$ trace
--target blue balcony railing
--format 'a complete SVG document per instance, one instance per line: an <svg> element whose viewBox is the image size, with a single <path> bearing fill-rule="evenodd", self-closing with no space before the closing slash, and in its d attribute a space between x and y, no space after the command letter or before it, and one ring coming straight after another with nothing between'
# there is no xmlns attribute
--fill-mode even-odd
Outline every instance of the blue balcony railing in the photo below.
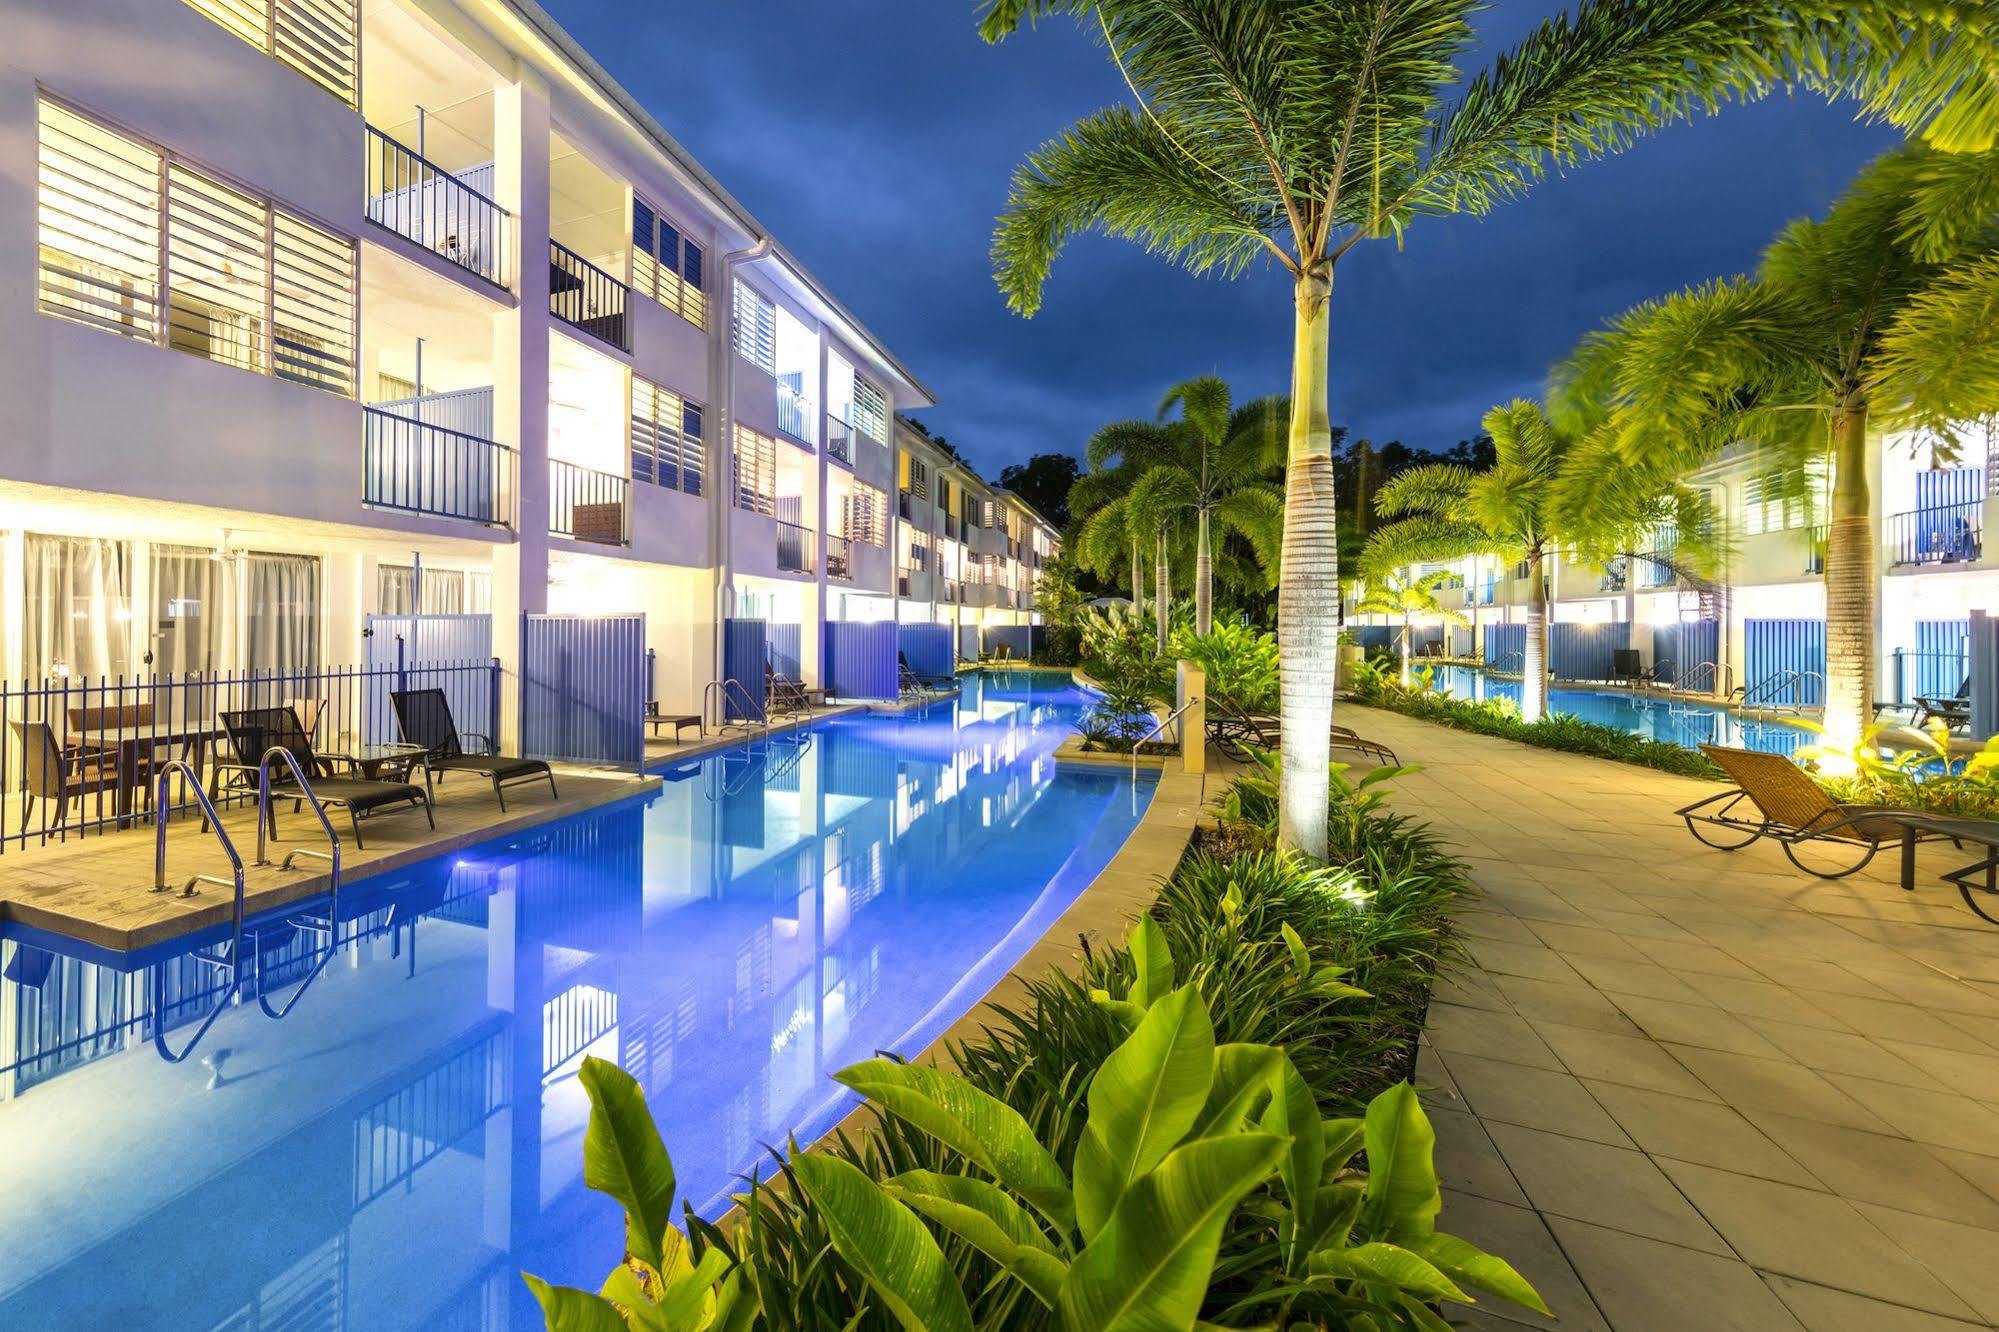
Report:
<svg viewBox="0 0 1999 1332"><path fill-rule="evenodd" d="M1892 563L1899 566L1972 562L1979 559L1982 551L1982 502L1973 501L1939 506L1893 515L1888 521L1887 539Z"/></svg>
<svg viewBox="0 0 1999 1332"><path fill-rule="evenodd" d="M364 503L373 507L465 520L493 526L509 525L514 461L513 450L494 441L375 408L364 408Z"/></svg>
<svg viewBox="0 0 1999 1332"><path fill-rule="evenodd" d="M852 460L852 443L853 429L849 423L835 414L829 412L826 416L825 450L829 457L851 466ZM905 492L903 517L907 517L907 497Z"/></svg>
<svg viewBox="0 0 1999 1332"><path fill-rule="evenodd" d="M630 540L630 480L624 476L583 467L563 460L550 459L549 530L552 535L610 545L627 545Z"/></svg>
<svg viewBox="0 0 1999 1332"><path fill-rule="evenodd" d="M806 574L816 574L815 533L800 525L782 520L776 520L776 563L779 571Z"/></svg>
<svg viewBox="0 0 1999 1332"><path fill-rule="evenodd" d="M556 318L625 352L631 349L627 312L629 287L560 243L550 240L550 311Z"/></svg>
<svg viewBox="0 0 1999 1332"><path fill-rule="evenodd" d="M828 578L850 582L854 576L853 543L847 538L829 535L826 539L826 571Z"/></svg>

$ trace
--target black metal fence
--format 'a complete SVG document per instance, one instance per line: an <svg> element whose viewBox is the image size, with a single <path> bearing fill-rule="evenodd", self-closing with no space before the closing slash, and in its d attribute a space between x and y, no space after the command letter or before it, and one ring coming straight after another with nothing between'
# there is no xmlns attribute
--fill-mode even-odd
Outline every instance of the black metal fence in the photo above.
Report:
<svg viewBox="0 0 1999 1332"><path fill-rule="evenodd" d="M850 582L854 577L853 545L850 539L829 534L826 538L826 573L829 578Z"/></svg>
<svg viewBox="0 0 1999 1332"><path fill-rule="evenodd" d="M1893 515L1888 520L1887 540L1892 564L1900 566L1934 563L1961 563L1979 560L1982 549L1982 500L1937 506Z"/></svg>
<svg viewBox="0 0 1999 1332"><path fill-rule="evenodd" d="M401 738L390 695L398 689L444 688L461 731L497 734L499 691L497 661L472 662L411 661L300 672L196 673L86 678L58 677L25 684L0 680L0 852L151 823L158 778L174 760L192 765L218 805L255 803L255 783L224 780L216 765L236 761L223 720L226 713L260 708L291 707L319 753L328 757ZM184 774L171 784L169 813L196 809Z"/></svg>
<svg viewBox="0 0 1999 1332"><path fill-rule="evenodd" d="M453 173L439 167L370 125L367 129L367 187L366 214L369 220L499 287L509 286L511 214Z"/></svg>
<svg viewBox="0 0 1999 1332"><path fill-rule="evenodd" d="M364 502L379 508L462 519L495 526L510 525L514 450L493 441L370 407L365 408Z"/></svg>
<svg viewBox="0 0 1999 1332"><path fill-rule="evenodd" d="M629 287L560 243L550 240L550 311L556 318L623 351L631 350L627 314Z"/></svg>
<svg viewBox="0 0 1999 1332"><path fill-rule="evenodd" d="M810 529L781 519L776 521L776 561L779 571L812 574L817 572L815 562L815 535Z"/></svg>

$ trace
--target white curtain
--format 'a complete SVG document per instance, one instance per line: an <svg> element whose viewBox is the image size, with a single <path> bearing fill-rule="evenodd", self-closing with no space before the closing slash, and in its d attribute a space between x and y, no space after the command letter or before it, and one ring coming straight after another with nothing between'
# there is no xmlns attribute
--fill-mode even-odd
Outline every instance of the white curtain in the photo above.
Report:
<svg viewBox="0 0 1999 1332"><path fill-rule="evenodd" d="M224 670L229 619L226 587L230 567L209 549L154 543L151 548L150 568L152 612L151 635L152 671L161 674L206 673Z"/></svg>
<svg viewBox="0 0 1999 1332"><path fill-rule="evenodd" d="M52 676L99 677L128 673L132 670L129 547L108 539L29 535L25 539L25 601L23 666L27 679L38 681Z"/></svg>
<svg viewBox="0 0 1999 1332"><path fill-rule="evenodd" d="M406 615L412 613L413 587L413 568L409 566L384 565L377 566L376 613L383 615Z"/></svg>
<svg viewBox="0 0 1999 1332"><path fill-rule="evenodd" d="M491 577L489 573L444 569L424 568L422 576L421 614L489 614L491 607ZM379 615L406 615L413 612L415 572L414 566L379 565L377 572L376 604Z"/></svg>
<svg viewBox="0 0 1999 1332"><path fill-rule="evenodd" d="M316 557L252 552L244 557L245 629L245 667L258 672L292 674L315 671L319 663L320 599L320 562Z"/></svg>

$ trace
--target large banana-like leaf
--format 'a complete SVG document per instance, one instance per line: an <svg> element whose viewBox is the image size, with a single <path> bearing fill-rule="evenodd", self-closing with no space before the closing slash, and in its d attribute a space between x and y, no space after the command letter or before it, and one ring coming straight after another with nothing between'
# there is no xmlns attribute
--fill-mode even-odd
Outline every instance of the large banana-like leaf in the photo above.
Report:
<svg viewBox="0 0 1999 1332"><path fill-rule="evenodd" d="M1275 1046L1246 1043L1226 1043L1216 1047L1214 1054L1214 1079L1205 1105L1190 1137L1202 1137L1237 1131L1261 1109L1262 1102L1271 1094L1272 1081L1283 1055Z"/></svg>
<svg viewBox="0 0 1999 1332"><path fill-rule="evenodd" d="M1484 1252L1464 1239L1434 1231L1430 1236L1410 1240L1405 1246L1459 1284L1490 1292L1547 1316L1553 1315L1535 1289L1505 1260Z"/></svg>
<svg viewBox="0 0 1999 1332"><path fill-rule="evenodd" d="M1000 1263L1051 1308L1068 1265L1027 1212L1000 1188L983 1180L928 1171L909 1171L888 1180L885 1187L898 1200Z"/></svg>
<svg viewBox="0 0 1999 1332"><path fill-rule="evenodd" d="M541 1307L548 1332L628 1332L628 1327L615 1306L600 1296L576 1288L552 1286L531 1274L522 1274Z"/></svg>
<svg viewBox="0 0 1999 1332"><path fill-rule="evenodd" d="M1141 1008L1147 1008L1173 989L1174 965L1170 947L1162 929L1149 915L1140 918L1129 935L1128 946L1137 972L1127 998Z"/></svg>
<svg viewBox="0 0 1999 1332"><path fill-rule="evenodd" d="M1019 1112L958 1076L940 1070L879 1058L858 1063L836 1074L836 1079L968 1158L1065 1230L1074 1226L1074 1210L1068 1178Z"/></svg>
<svg viewBox="0 0 1999 1332"><path fill-rule="evenodd" d="M1434 1134L1412 1085L1405 1081L1395 1085L1372 1100L1365 1113L1365 1140L1368 1162L1368 1177L1361 1222L1363 1234L1382 1237L1399 1243L1431 1234L1441 1205L1439 1182L1433 1165Z"/></svg>
<svg viewBox="0 0 1999 1332"><path fill-rule="evenodd" d="M834 1250L861 1275L908 1332L972 1332L972 1318L956 1277L931 1233L919 1218L853 1165L831 1156L803 1152L791 1159L790 1170L823 1217Z"/></svg>
<svg viewBox="0 0 1999 1332"><path fill-rule="evenodd" d="M626 1210L627 1252L656 1269L662 1268L662 1236L671 1226L676 1181L671 1161L641 1089L633 1078L615 1064L592 1056L585 1059L578 1077L592 1104L584 1145L584 1177L586 1185L615 1199Z"/></svg>
<svg viewBox="0 0 1999 1332"><path fill-rule="evenodd" d="M1290 1139L1290 1145L1279 1162L1278 1173L1292 1211L1285 1235L1286 1267L1296 1272L1302 1265L1303 1252L1315 1233L1314 1217L1325 1161L1323 1130L1316 1096L1288 1058L1284 1058L1275 1072L1273 1095L1260 1123L1267 1132Z"/></svg>
<svg viewBox="0 0 1999 1332"><path fill-rule="evenodd" d="M1155 1001L1135 1031L1099 1066L1088 1093L1089 1117L1074 1159L1076 1221L1086 1242L1096 1237L1127 1189L1180 1143L1199 1118L1215 1076L1213 1027L1205 1005L1191 985Z"/></svg>
<svg viewBox="0 0 1999 1332"><path fill-rule="evenodd" d="M1421 1256L1395 1245L1383 1242L1373 1242L1349 1248L1326 1247L1312 1254L1309 1266L1315 1275L1388 1286L1426 1300L1447 1299L1469 1303L1470 1299L1450 1278Z"/></svg>
<svg viewBox="0 0 1999 1332"><path fill-rule="evenodd" d="M1190 1328L1205 1298L1224 1226L1241 1199L1267 1179L1286 1145L1284 1138L1261 1132L1198 1139L1173 1150L1123 1196L1110 1220L1071 1265L1058 1297L1058 1319L1065 1332L1144 1332Z"/></svg>

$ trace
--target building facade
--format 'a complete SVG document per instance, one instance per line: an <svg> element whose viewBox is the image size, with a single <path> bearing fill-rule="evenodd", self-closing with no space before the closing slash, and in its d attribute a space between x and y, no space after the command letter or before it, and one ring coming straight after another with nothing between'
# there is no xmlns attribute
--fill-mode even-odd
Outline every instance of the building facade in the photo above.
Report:
<svg viewBox="0 0 1999 1332"><path fill-rule="evenodd" d="M827 620L928 620L975 627L1032 622L1034 576L1056 535L1017 499L991 488L898 417L933 404L924 384L530 0L0 0L0 373L9 415L0 456L0 676L16 680L229 670L306 671L359 659L370 616L424 612L486 614L508 679L522 614L645 613L655 696L665 710L694 710L718 669L724 620L751 615L798 625L803 673L814 681Z"/></svg>
<svg viewBox="0 0 1999 1332"><path fill-rule="evenodd" d="M1802 480L1778 477L1754 450L1735 446L1688 480L1705 492L1721 529L1724 564L1710 579L1685 579L1669 563L1642 558L1649 552L1671 555L1678 541L1673 531L1654 532L1646 549L1607 568L1561 558L1550 571L1551 664L1557 678L1601 680L1613 649L1634 648L1647 672L1698 692L1811 708L1822 702L1825 665L1824 517L1829 478L1817 470ZM1993 463L1999 460L1999 426L1987 421L1965 429L1954 451L1918 436L1884 436L1871 451L1869 483L1878 519L1877 699L1883 705L1911 705L1919 698L1955 695L1969 672L1966 645L1972 611L1999 608L1999 551L1986 550L1982 534L1996 510ZM1424 567L1451 575L1438 599L1467 619L1468 625L1423 624L1417 643L1517 670L1529 588L1525 567L1475 558ZM1352 623L1363 641L1386 643L1394 628L1362 617Z"/></svg>

